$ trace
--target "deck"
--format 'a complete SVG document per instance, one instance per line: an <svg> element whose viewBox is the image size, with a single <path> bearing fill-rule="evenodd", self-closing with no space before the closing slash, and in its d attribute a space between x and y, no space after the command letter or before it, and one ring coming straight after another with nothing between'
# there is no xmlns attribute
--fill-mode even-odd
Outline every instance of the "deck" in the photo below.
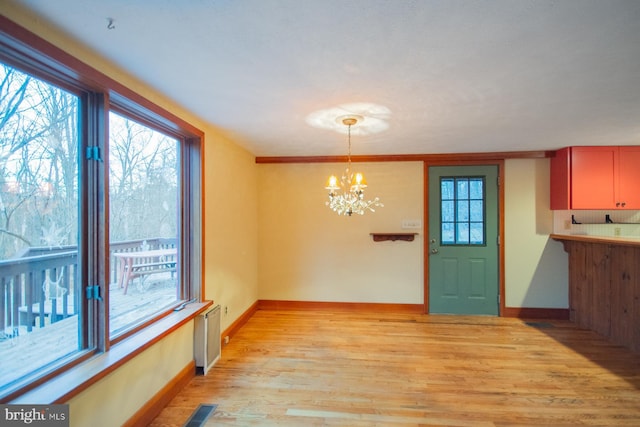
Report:
<svg viewBox="0 0 640 427"><path fill-rule="evenodd" d="M43 366L76 352L79 344L78 335L78 317L75 313L65 318L51 319L45 308L45 314L42 319L36 315L30 332L24 323L10 331L0 331L0 356L2 360L0 367L0 384L7 384L27 374L37 366ZM134 280L125 295L117 283L110 284L110 326L112 335L122 329L149 316L176 301L176 279L171 277L168 272Z"/></svg>

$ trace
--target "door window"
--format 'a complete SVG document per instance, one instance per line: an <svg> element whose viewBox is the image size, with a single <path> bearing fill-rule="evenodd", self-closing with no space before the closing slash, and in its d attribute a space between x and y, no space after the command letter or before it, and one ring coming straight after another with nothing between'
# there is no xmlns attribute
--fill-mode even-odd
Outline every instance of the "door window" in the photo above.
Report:
<svg viewBox="0 0 640 427"><path fill-rule="evenodd" d="M441 245L485 245L485 206L484 177L441 177L440 184Z"/></svg>

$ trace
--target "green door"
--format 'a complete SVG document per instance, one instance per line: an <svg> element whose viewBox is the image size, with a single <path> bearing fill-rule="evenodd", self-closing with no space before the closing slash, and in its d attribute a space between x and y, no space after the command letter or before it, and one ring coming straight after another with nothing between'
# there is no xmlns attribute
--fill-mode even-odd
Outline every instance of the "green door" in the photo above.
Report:
<svg viewBox="0 0 640 427"><path fill-rule="evenodd" d="M441 166L429 168L429 274L429 313L437 313L479 315L499 315L498 221L498 166L488 166Z"/></svg>

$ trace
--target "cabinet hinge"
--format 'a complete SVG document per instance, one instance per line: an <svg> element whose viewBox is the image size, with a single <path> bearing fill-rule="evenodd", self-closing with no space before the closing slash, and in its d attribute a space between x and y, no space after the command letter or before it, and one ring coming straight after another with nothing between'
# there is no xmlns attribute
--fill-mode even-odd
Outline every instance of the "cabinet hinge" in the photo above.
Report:
<svg viewBox="0 0 640 427"><path fill-rule="evenodd" d="M101 293L99 285L95 285L93 286L88 286L86 289L86 298L89 300L95 300L102 301Z"/></svg>
<svg viewBox="0 0 640 427"><path fill-rule="evenodd" d="M93 160L102 162L103 160L101 157L100 148L97 146L91 146L86 148L86 158L89 160Z"/></svg>

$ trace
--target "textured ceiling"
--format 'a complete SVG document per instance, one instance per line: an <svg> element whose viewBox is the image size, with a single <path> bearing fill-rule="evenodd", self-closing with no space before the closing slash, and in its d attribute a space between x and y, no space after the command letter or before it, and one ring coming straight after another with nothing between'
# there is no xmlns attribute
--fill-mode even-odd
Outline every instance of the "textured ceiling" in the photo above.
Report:
<svg viewBox="0 0 640 427"><path fill-rule="evenodd" d="M343 134L309 125L308 117L321 110L369 103L385 107L386 131L353 136L353 154L396 154L544 150L570 145L640 145L640 1L598 0L464 0L188 0L7 0L34 12L193 113L228 133L257 156L345 155L346 140ZM359 109L358 114L375 118L378 110ZM113 29L108 29L108 17L113 19Z"/></svg>

